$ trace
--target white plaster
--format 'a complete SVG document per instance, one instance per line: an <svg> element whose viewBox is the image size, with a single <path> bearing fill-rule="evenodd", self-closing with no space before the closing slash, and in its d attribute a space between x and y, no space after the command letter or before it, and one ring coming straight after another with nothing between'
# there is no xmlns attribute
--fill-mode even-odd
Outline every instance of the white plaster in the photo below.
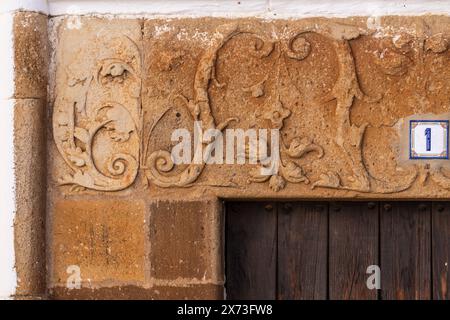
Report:
<svg viewBox="0 0 450 320"><path fill-rule="evenodd" d="M223 17L258 17L270 19L314 17L320 16L333 17L363 16L376 17L384 15L399 15L450 14L450 0L396 0L312 0L217 0L81 0L0 0L0 13L9 12L19 10L35 11L49 14L54 16L71 14L76 15L97 14L132 15L148 17L200 17L204 16ZM367 23L373 24L373 20Z"/></svg>
<svg viewBox="0 0 450 320"><path fill-rule="evenodd" d="M47 0L0 0L0 13L11 12L20 10L27 11L33 11L37 12L48 13Z"/></svg>
<svg viewBox="0 0 450 320"><path fill-rule="evenodd" d="M49 15L62 15L71 14L75 15L92 14L135 15L149 17L199 17L203 16L224 17L258 17L271 19L286 18L295 18L325 16L334 17L363 16L375 17L385 15L410 15L435 14L450 14L450 0L405 0L401 1L383 0L311 0L243 0L239 1L233 0L132 0L125 1L107 0L48 0ZM376 23L375 20L368 23Z"/></svg>
<svg viewBox="0 0 450 320"><path fill-rule="evenodd" d="M311 1L303 0L299 1L277 0L271 0L269 10L279 18L311 17L316 16L344 17L355 16L364 16L375 17L387 15L411 15L436 14L450 14L450 1L446 0L405 0L401 1L385 0L325 0L315 0Z"/></svg>
<svg viewBox="0 0 450 320"><path fill-rule="evenodd" d="M127 14L149 16L190 16L194 17L203 16L209 16L226 17L237 16L260 15L267 11L268 2L265 0L243 0L239 1L229 0L189 0L185 1L179 0L156 0L152 1L144 0L118 1L97 0L93 1L80 0L72 1L58 0L60 1L49 1L49 9L51 15L75 14Z"/></svg>
<svg viewBox="0 0 450 320"><path fill-rule="evenodd" d="M68 29L80 29L82 26L81 17L79 16L70 16L67 20L66 25Z"/></svg>
<svg viewBox="0 0 450 320"><path fill-rule="evenodd" d="M13 16L12 13L2 13L0 16L0 45L1 43L0 55L0 144L2 148L0 160L0 177L1 181L0 186L0 299L7 299L15 293L17 278L15 270L14 235L14 231L13 227L15 212L15 198L14 150L13 140L14 134L14 100L11 99L13 95L14 85L13 35L12 37Z"/></svg>

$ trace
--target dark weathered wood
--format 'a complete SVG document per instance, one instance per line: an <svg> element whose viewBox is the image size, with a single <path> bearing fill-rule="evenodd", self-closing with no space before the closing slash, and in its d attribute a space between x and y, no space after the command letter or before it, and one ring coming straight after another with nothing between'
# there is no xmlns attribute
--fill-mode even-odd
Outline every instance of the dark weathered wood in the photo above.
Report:
<svg viewBox="0 0 450 320"><path fill-rule="evenodd" d="M439 202L433 203L432 220L432 277L433 299L440 300L450 300L450 274L449 270L450 258L450 202Z"/></svg>
<svg viewBox="0 0 450 320"><path fill-rule="evenodd" d="M327 249L328 227L328 203L301 202L291 203L279 204L278 215L278 299L298 299L319 300L327 298Z"/></svg>
<svg viewBox="0 0 450 320"><path fill-rule="evenodd" d="M227 275L226 284L227 298L232 299L276 299L276 272L277 250L277 215L275 203L238 202L240 203L230 203L227 209L226 224L227 228L226 237L227 241L226 245Z"/></svg>
<svg viewBox="0 0 450 320"><path fill-rule="evenodd" d="M369 290L366 284L367 278L371 275L365 274L369 265L378 265L379 247L379 231L378 224L379 220L378 209L378 204L374 203L359 202L330 203L329 222L329 298L342 300L353 299L378 299L377 289Z"/></svg>
<svg viewBox="0 0 450 320"><path fill-rule="evenodd" d="M381 266L382 298L387 300L406 299L430 299L431 291L430 282L431 284L431 236L430 232L431 218L431 203L405 202L391 202L382 204L380 225L381 247Z"/></svg>
<svg viewBox="0 0 450 320"><path fill-rule="evenodd" d="M241 202L228 204L227 211L226 253L227 267L227 296L231 299L338 299L375 299L380 295L382 299L450 299L450 277L448 264L450 259L450 203L410 202L385 202L381 203L353 202L331 203L327 212L328 203L303 202L286 204ZM369 276L366 271L369 265L381 265L381 293L367 288L366 281Z"/></svg>

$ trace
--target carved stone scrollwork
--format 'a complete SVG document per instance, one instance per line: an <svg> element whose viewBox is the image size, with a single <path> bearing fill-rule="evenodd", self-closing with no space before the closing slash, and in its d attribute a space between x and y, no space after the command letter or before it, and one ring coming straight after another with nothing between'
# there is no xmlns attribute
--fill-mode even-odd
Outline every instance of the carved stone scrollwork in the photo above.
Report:
<svg viewBox="0 0 450 320"><path fill-rule="evenodd" d="M259 102L262 111L255 114L255 119L286 133L285 122L290 123L292 117L300 112L291 105L292 101L284 97L280 82L290 82L290 88L297 88L299 100L303 98L297 82L290 75L289 63L301 64L313 55L316 48L314 37L324 38L336 59L336 75L327 94L312 103L319 105L332 104L332 126L327 129L331 131L332 147L348 165L346 170L324 166L323 171L310 173L302 163L309 161L309 165L318 159L326 159L328 150L323 141L302 131L286 140L282 133L279 154L279 167L274 175L261 175L261 163L249 172L249 182L266 183L275 192L283 190L289 183L306 183L312 188L327 188L368 193L394 193L409 189L419 176L420 168L412 167L404 172L399 182L378 179L369 171L374 171L364 161L364 139L369 123L352 121L351 112L357 100L369 105L382 100L382 96L369 97L361 89L358 77L351 41L360 38L362 33L359 28L351 26L328 25L307 27L299 30L290 30L286 27L283 36L275 36L264 28L252 23L233 23L223 25L213 32L210 44L197 61L191 96L187 98L176 92L170 95L182 101L192 122L201 121L203 132L209 129L224 130L234 118L229 118L217 124L212 112L210 89L225 87L216 78L216 66L221 49L231 40L241 35L248 35L256 39L250 53L261 61L268 57L276 70L263 71L254 82L241 87L246 96ZM117 191L129 187L135 180L140 169L152 184L164 188L193 186L205 168L205 162L198 164L193 163L179 168L173 163L170 150L148 150L148 140L160 118L153 125L148 135L144 131L144 117L141 104L142 85L141 80L142 59L139 46L124 35L122 41L128 41L134 52L130 59L122 59L119 54L103 59L81 79L70 79L65 88L68 94L57 96L53 116L53 132L57 148L72 172L63 176L58 183L72 186L74 190L85 188L101 191ZM408 73L414 59L414 39L405 34L395 38L376 60L376 65L383 73L393 77ZM441 55L448 50L448 41L441 33L423 40L418 55ZM440 168L427 173L441 188L450 189L450 177ZM177 53L175 62L163 70L169 71L180 64L182 53ZM71 88L76 88L79 93L81 86L85 94L71 94ZM97 145L106 139L105 146L99 154ZM125 98L116 100L118 89Z"/></svg>
<svg viewBox="0 0 450 320"><path fill-rule="evenodd" d="M194 98L191 100L187 100L185 104L193 119L202 122L202 130L215 129L223 130L229 122L236 119L229 119L217 126L211 112L208 90L211 81L217 81L215 77L215 68L218 52L228 41L239 34L248 33L256 35L254 31L248 30L237 24L224 25L224 26L218 30L210 48L203 54L198 65L194 81ZM191 164L179 174L169 174L175 166L171 158L170 152L164 150L160 150L152 153L148 158L146 162L146 174L150 181L156 185L162 187L189 187L196 181L204 169L205 163L199 164ZM273 50L273 44L266 39L259 38L263 45L255 48L254 54L260 57L268 56Z"/></svg>
<svg viewBox="0 0 450 320"><path fill-rule="evenodd" d="M91 189L101 191L118 191L126 188L134 182L139 169L139 150L138 143L127 143L132 139L138 140L141 125L140 96L141 81L140 70L140 56L137 46L134 55L135 66L114 57L100 61L98 66L82 81L74 81L69 87L83 86L85 94L60 96L56 98L53 119L53 133L57 148L64 159L73 172L65 175L59 179L59 185L71 185L73 190ZM99 163L95 152L96 140L100 134L107 135L112 142L109 155L103 155L104 160ZM120 89L130 103L125 105L108 99L114 96L114 90ZM127 37L123 37L124 41L131 41Z"/></svg>

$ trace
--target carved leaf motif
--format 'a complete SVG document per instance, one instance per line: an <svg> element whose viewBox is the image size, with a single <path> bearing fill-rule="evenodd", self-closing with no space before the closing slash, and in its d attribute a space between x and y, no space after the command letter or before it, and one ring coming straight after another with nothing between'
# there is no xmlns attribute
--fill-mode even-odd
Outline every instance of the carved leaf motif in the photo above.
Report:
<svg viewBox="0 0 450 320"><path fill-rule="evenodd" d="M63 176L64 177L59 178L58 182L62 185L65 184L72 183L73 177L72 175L67 174Z"/></svg>
<svg viewBox="0 0 450 320"><path fill-rule="evenodd" d="M434 181L440 186L445 189L450 189L450 178L444 173L442 168L440 168L432 171L431 176L432 180Z"/></svg>
<svg viewBox="0 0 450 320"><path fill-rule="evenodd" d="M79 171L75 173L73 177L73 181L77 184L83 186L93 186L94 184L94 180L91 175L88 174L90 173L84 173L80 171Z"/></svg>
<svg viewBox="0 0 450 320"><path fill-rule="evenodd" d="M296 36L289 41L287 50L286 54L289 58L298 60L302 60L304 59L310 54L311 50L311 44L303 37L299 35Z"/></svg>
<svg viewBox="0 0 450 320"><path fill-rule="evenodd" d="M253 182L266 182L272 176L268 175L261 174L262 168L261 166L257 166L257 167L250 170L249 173L250 176L249 180Z"/></svg>
<svg viewBox="0 0 450 320"><path fill-rule="evenodd" d="M295 158L299 158L303 156L305 154L310 152L315 151L318 153L318 158L319 158L323 157L324 153L323 149L321 146L317 145L312 142L312 139L306 137L304 138L295 137L297 138L294 138L289 146L288 150L286 152L289 156Z"/></svg>
<svg viewBox="0 0 450 320"><path fill-rule="evenodd" d="M181 174L173 175L165 175L168 173L176 166L172 159L170 151L160 150L152 153L147 160L147 165L148 169L146 171L147 177L157 185L164 188L176 186L179 187L188 187L196 180L202 171L205 163L199 164L192 164L185 169Z"/></svg>
<svg viewBox="0 0 450 320"><path fill-rule="evenodd" d="M263 96L265 92L264 93L265 87L265 82L266 82L268 77L266 76L262 81L252 86L247 88L243 88L243 91L246 92L250 92L252 96L253 97L257 98Z"/></svg>
<svg viewBox="0 0 450 320"><path fill-rule="evenodd" d="M68 157L71 162L78 167L81 167L85 165L86 164L84 159L81 158L73 155L69 155Z"/></svg>
<svg viewBox="0 0 450 320"><path fill-rule="evenodd" d="M304 182L305 184L309 184L309 179L305 176L303 171L302 168L292 161L289 161L286 166L282 166L280 167L281 175L288 181L293 183L297 183Z"/></svg>
<svg viewBox="0 0 450 320"><path fill-rule="evenodd" d="M112 121L105 126L108 130L112 131L111 134L111 138L117 142L124 142L128 140L132 131L134 130L134 124L129 114L125 109L118 107L111 107L107 112L107 118Z"/></svg>
<svg viewBox="0 0 450 320"><path fill-rule="evenodd" d="M252 96L256 98L264 95L264 84L262 83L258 84L257 84L251 87L247 91L251 92Z"/></svg>
<svg viewBox="0 0 450 320"><path fill-rule="evenodd" d="M121 61L113 59L107 59L104 66L101 67L99 74L99 79L102 84L105 85L109 83L117 83L121 84L125 81L130 73L134 73L131 67L125 63Z"/></svg>
<svg viewBox="0 0 450 320"><path fill-rule="evenodd" d="M282 103L278 97L277 101L274 103L272 109L264 113L264 119L270 120L274 128L279 129L283 127L283 120L290 116L291 112L288 108L284 108Z"/></svg>
<svg viewBox="0 0 450 320"><path fill-rule="evenodd" d="M68 159L72 162L75 166L80 167L84 166L86 163L86 159L85 161L86 156L85 152L84 154L80 147L76 147L75 149L70 149L70 148L66 150Z"/></svg>
<svg viewBox="0 0 450 320"><path fill-rule="evenodd" d="M319 187L339 188L341 186L340 179L337 173L330 171L329 170L326 174L322 174L320 175L320 179L313 183L312 188Z"/></svg>
<svg viewBox="0 0 450 320"><path fill-rule="evenodd" d="M77 185L85 187L92 187L94 184L94 179L88 173L84 173L81 171L77 171L73 176L69 175L66 175L59 180L60 185Z"/></svg>
<svg viewBox="0 0 450 320"><path fill-rule="evenodd" d="M253 182L265 182L269 179L269 186L273 191L277 192L285 188L287 181L293 183L298 183L302 182L306 184L310 182L308 178L304 175L302 168L292 161L290 161L285 165L280 165L279 169L279 173L272 175L262 174L262 168L263 167L259 166L249 171L250 178L249 180Z"/></svg>
<svg viewBox="0 0 450 320"><path fill-rule="evenodd" d="M90 139L90 135L89 132L85 129L80 127L76 127L74 131L74 136L79 140L84 143L89 143Z"/></svg>
<svg viewBox="0 0 450 320"><path fill-rule="evenodd" d="M269 185L272 190L276 192L280 191L280 190L285 188L286 184L286 182L284 178L278 175L274 175L270 177Z"/></svg>

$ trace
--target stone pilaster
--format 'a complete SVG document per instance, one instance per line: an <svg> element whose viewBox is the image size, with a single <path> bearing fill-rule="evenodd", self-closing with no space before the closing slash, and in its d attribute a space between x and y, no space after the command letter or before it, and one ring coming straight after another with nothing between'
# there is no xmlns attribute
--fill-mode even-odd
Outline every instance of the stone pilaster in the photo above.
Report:
<svg viewBox="0 0 450 320"><path fill-rule="evenodd" d="M46 154L47 102L48 47L47 28L47 16L42 14L30 12L18 12L14 14L13 37L14 48L13 52L14 60L14 160L16 209L14 225L15 249L15 262L17 278L16 298L38 298L46 295L46 254L45 230Z"/></svg>

